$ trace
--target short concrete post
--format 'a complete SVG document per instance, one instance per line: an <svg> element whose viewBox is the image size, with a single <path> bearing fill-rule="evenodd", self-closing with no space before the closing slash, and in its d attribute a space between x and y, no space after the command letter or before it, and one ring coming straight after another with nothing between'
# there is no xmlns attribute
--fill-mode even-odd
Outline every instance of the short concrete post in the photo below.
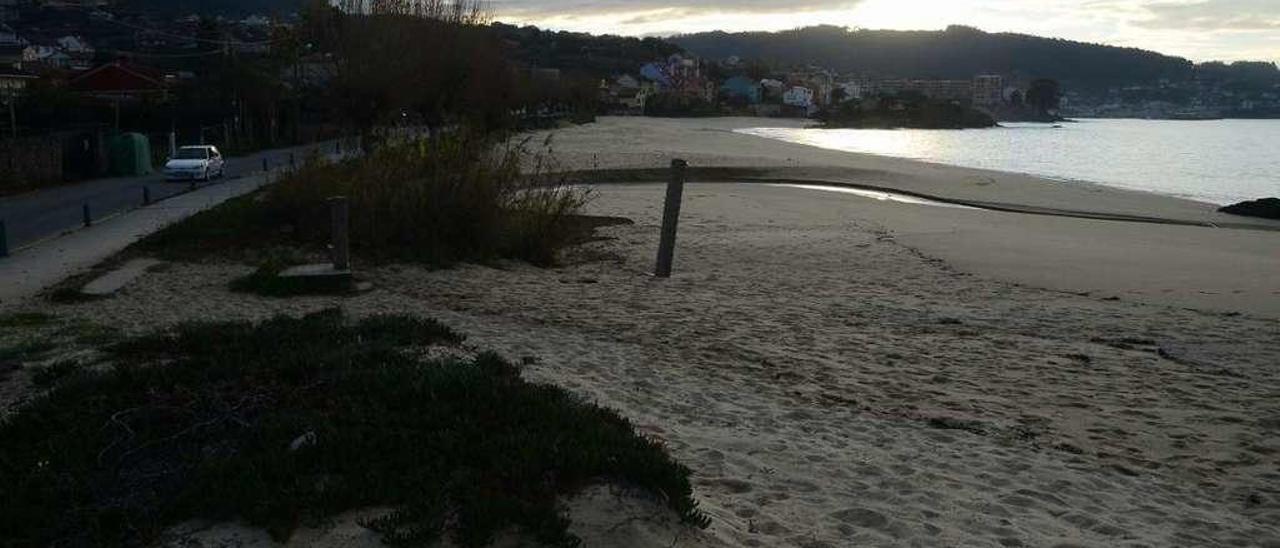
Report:
<svg viewBox="0 0 1280 548"><path fill-rule="evenodd" d="M662 278L669 278L672 271L674 251L685 179L685 170L688 165L685 160L676 159L671 161L671 177L667 187L664 208L661 237L654 276Z"/></svg>
<svg viewBox="0 0 1280 548"><path fill-rule="evenodd" d="M89 205L86 203L82 205L82 216L83 226L87 227L91 226L92 222L91 214Z"/></svg>
<svg viewBox="0 0 1280 548"><path fill-rule="evenodd" d="M7 231L4 219L0 219L0 258L9 256L9 251L7 237Z"/></svg>
<svg viewBox="0 0 1280 548"><path fill-rule="evenodd" d="M150 192L149 187L144 185L142 188L143 194L143 205L151 205L152 201Z"/></svg>
<svg viewBox="0 0 1280 548"><path fill-rule="evenodd" d="M327 199L330 205L332 226L331 231L332 243L331 250L334 270L343 271L350 269L349 228L349 203L347 197L341 196Z"/></svg>

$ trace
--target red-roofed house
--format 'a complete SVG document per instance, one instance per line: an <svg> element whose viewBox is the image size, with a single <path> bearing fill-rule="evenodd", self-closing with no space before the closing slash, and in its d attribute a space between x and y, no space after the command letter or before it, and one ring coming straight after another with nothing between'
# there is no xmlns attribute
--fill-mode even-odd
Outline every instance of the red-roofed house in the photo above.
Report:
<svg viewBox="0 0 1280 548"><path fill-rule="evenodd" d="M168 88L164 75L158 70L121 61L115 61L89 70L74 77L68 82L71 90L86 95L102 99L118 101L134 101L146 98L162 98L167 96Z"/></svg>

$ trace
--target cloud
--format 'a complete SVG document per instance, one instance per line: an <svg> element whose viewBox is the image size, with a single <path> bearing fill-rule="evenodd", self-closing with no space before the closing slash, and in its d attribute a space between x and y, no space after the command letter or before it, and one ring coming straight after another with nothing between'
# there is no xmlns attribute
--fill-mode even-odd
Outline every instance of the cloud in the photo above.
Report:
<svg viewBox="0 0 1280 548"><path fill-rule="evenodd" d="M1132 21L1139 28L1155 29L1211 31L1253 31L1280 30L1280 0L1196 0L1187 2L1155 2L1142 6L1148 17Z"/></svg>

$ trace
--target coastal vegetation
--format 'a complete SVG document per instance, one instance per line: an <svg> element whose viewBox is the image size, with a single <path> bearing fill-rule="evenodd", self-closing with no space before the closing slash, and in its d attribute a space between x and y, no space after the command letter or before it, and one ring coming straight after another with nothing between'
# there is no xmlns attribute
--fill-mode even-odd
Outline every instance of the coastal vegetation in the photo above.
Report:
<svg viewBox="0 0 1280 548"><path fill-rule="evenodd" d="M638 435L628 421L613 412L581 401L559 388L525 382L516 367L491 353L474 354L460 347L463 336L434 321L405 316L376 316L353 321L332 309L300 318L277 318L259 323L235 322L187 323L149 334L122 339L91 354L47 368L39 381L50 390L0 422L0 507L0 527L10 545L148 546L168 527L193 518L242 519L285 541L299 524L315 524L351 509L390 508L383 516L364 523L393 545L424 545L447 535L460 546L485 546L499 533L515 529L542 543L559 546L577 545L557 500L597 481L621 482L654 492L688 524L707 524L691 495L688 469L674 462L657 442ZM11 352L20 358L41 351L28 345Z"/></svg>
<svg viewBox="0 0 1280 548"><path fill-rule="evenodd" d="M822 112L817 116L826 128L888 129L909 128L916 129L958 129L995 127L998 123L988 114L958 102L931 99L919 94L904 93L895 95L847 101Z"/></svg>
<svg viewBox="0 0 1280 548"><path fill-rule="evenodd" d="M1280 219L1280 198L1265 198L1230 205L1220 208L1221 212L1235 215L1274 219Z"/></svg>
<svg viewBox="0 0 1280 548"><path fill-rule="evenodd" d="M231 201L159 231L136 244L134 251L172 260L198 260L211 254L239 260L266 261L278 258L271 250L293 245L321 251L330 238L328 197L346 195L350 204L351 246L359 259L377 262L417 262L445 267L456 262L513 259L544 266L555 264L558 252L591 231L590 223L584 223L579 211L589 198L588 191L569 185L559 176L549 173L551 160L526 142L498 143L495 137L460 131L429 139L384 143L365 155L330 164L312 158L259 193Z"/></svg>

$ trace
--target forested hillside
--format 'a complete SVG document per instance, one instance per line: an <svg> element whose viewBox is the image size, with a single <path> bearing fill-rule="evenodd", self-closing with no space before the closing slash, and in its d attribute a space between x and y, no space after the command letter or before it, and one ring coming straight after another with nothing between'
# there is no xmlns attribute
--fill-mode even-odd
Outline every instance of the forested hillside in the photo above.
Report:
<svg viewBox="0 0 1280 548"><path fill-rule="evenodd" d="M778 64L813 64L847 72L863 73L868 75L931 78L968 78L980 73L996 73L1029 78L1048 77L1055 78L1074 88L1099 88L1164 79L1179 81L1191 79L1196 73L1196 66L1189 60L1149 51L1007 33L989 33L969 27L953 26L943 31L849 30L841 27L821 26L774 33L762 32L733 33L714 32L677 36L669 39L697 55L714 58L734 56L771 61ZM1258 79L1280 81L1280 71L1271 63L1238 63L1234 65L1213 64L1203 67L1216 77Z"/></svg>

